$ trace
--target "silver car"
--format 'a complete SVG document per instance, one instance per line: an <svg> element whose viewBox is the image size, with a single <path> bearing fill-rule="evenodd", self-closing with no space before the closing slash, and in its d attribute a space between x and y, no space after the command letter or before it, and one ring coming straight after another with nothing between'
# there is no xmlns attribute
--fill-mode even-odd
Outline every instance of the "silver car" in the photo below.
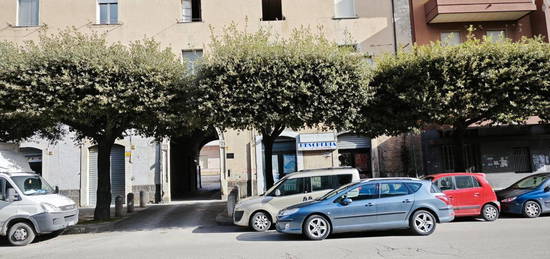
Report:
<svg viewBox="0 0 550 259"><path fill-rule="evenodd" d="M410 178L381 178L365 180L359 183L353 183L334 190L314 201L292 206L280 211L276 226L277 231L290 234L303 234L311 240L321 240L333 233L395 229L410 229L415 233L421 235L428 235L434 232L437 223L444 222L451 222L454 218L453 208L446 196L434 185L429 181Z"/></svg>

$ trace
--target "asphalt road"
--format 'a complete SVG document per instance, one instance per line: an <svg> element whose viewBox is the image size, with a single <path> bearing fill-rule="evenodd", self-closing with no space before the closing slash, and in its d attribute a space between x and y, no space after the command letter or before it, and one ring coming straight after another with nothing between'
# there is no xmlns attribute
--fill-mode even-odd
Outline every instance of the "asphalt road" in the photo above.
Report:
<svg viewBox="0 0 550 259"><path fill-rule="evenodd" d="M132 217L118 224L112 232L93 234L66 235L53 238L47 237L26 247L10 247L3 241L0 245L0 258L203 258L446 258L550 258L550 216L533 219L506 217L492 223L469 219L451 223L438 225L435 233L427 237L414 236L405 231L372 232L338 235L323 241L308 241L298 236L283 235L273 231L262 233L249 232L245 229L233 226L220 226L215 223L215 215L224 208L223 202L212 200L184 201L174 204L153 206L136 217Z"/></svg>

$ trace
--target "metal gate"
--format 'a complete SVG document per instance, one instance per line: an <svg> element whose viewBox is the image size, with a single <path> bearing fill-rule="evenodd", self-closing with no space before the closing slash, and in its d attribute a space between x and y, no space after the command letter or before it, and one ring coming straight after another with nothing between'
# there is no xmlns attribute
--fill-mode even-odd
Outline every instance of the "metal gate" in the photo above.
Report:
<svg viewBox="0 0 550 259"><path fill-rule="evenodd" d="M112 147L110 156L111 166L110 172L111 174L111 185L112 203L114 203L114 200L117 195L121 195L125 201L125 171L124 146L116 145ZM97 182L98 178L97 174L98 166L97 160L98 156L97 147L91 147L89 153L89 158L88 162L89 166L89 187L88 191L89 197L89 206L95 206L97 199Z"/></svg>
<svg viewBox="0 0 550 259"><path fill-rule="evenodd" d="M371 146L371 139L366 137L356 135L348 134L344 134L337 137L337 145L338 149L357 149L370 148Z"/></svg>

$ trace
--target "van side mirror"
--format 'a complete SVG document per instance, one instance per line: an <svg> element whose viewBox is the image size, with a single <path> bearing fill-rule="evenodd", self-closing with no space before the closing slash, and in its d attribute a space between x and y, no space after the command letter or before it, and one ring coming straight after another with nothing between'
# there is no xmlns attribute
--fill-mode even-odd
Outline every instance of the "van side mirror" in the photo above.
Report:
<svg viewBox="0 0 550 259"><path fill-rule="evenodd" d="M278 189L276 189L275 192L275 196L281 196L281 191Z"/></svg>
<svg viewBox="0 0 550 259"><path fill-rule="evenodd" d="M16 192L15 189L11 188L7 189L7 200L8 202L12 202L20 200L20 198Z"/></svg>
<svg viewBox="0 0 550 259"><path fill-rule="evenodd" d="M346 206L352 203L352 199L344 196L340 201L340 204Z"/></svg>
<svg viewBox="0 0 550 259"><path fill-rule="evenodd" d="M59 187L57 186L55 186L55 189L54 193L57 194L59 193Z"/></svg>
<svg viewBox="0 0 550 259"><path fill-rule="evenodd" d="M550 186L547 186L544 188L544 192L550 192Z"/></svg>

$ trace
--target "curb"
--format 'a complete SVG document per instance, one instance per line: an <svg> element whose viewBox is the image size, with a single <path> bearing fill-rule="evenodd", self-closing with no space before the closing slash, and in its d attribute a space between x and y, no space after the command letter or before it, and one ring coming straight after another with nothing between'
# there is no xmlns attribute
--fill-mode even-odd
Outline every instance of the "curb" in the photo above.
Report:
<svg viewBox="0 0 550 259"><path fill-rule="evenodd" d="M96 233L107 232L112 229L114 225L126 219L137 215L141 212L151 208L151 206L147 206L147 207L137 210L130 214L126 214L122 217L113 219L112 221L99 223L79 224L67 227L63 232L62 235L80 234L91 233Z"/></svg>
<svg viewBox="0 0 550 259"><path fill-rule="evenodd" d="M233 221L232 217L231 217L227 215L225 210L224 210L217 214L216 219L216 223L219 225L228 225L232 226L233 225Z"/></svg>

